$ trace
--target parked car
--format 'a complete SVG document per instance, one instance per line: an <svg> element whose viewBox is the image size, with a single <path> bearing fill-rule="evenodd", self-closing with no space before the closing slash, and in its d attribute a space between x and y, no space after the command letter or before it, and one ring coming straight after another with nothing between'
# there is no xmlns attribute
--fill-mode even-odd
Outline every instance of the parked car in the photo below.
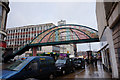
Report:
<svg viewBox="0 0 120 80"><path fill-rule="evenodd" d="M23 58L19 60L17 60L12 64L5 69L0 71L2 74L1 76L0 74L0 78L2 79L11 80L16 80L14 79L19 80L23 80L29 78L43 78L47 77L48 79L48 77L53 78L54 75L56 71L54 59L51 57L44 57L46 56L42 57L36 56L34 57L29 57Z"/></svg>
<svg viewBox="0 0 120 80"><path fill-rule="evenodd" d="M74 61L75 68L85 68L85 62L84 58L75 57L71 59L75 60Z"/></svg>
<svg viewBox="0 0 120 80"><path fill-rule="evenodd" d="M57 72L60 73L65 74L70 72L74 72L75 71L74 64L73 60L69 58L61 58L63 59L58 59L55 64L57 69Z"/></svg>

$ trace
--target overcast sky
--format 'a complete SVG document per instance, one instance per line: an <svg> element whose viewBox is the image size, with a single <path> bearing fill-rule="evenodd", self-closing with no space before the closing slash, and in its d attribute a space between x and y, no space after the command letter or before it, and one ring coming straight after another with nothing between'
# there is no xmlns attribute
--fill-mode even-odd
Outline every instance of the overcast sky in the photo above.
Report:
<svg viewBox="0 0 120 80"><path fill-rule="evenodd" d="M34 25L48 23L52 23L56 25L57 25L57 22L61 20L66 20L66 23L69 24L73 24L84 25L93 28L97 30L97 26L96 15L95 9L96 5L95 2L10 2L10 11L8 15L7 24L7 28L15 27L19 27L27 25ZM88 45L89 44L84 45L82 44L78 44L78 51L87 50L89 50ZM98 43L94 43L92 46L92 50L97 50L99 49Z"/></svg>

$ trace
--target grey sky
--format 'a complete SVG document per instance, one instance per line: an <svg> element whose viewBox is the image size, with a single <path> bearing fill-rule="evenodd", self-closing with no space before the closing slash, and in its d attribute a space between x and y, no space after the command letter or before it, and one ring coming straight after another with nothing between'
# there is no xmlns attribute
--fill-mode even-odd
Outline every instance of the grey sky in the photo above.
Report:
<svg viewBox="0 0 120 80"><path fill-rule="evenodd" d="M75 24L84 25L92 28L97 29L96 15L95 10L95 2L10 2L10 11L8 15L7 28L14 27L18 27L26 25L34 25L48 23L55 23L53 24L57 25L57 22L62 19L62 20L66 20L67 24ZM98 50L99 47L98 47L94 45L93 50ZM81 45L78 45L79 50L78 51L80 50L81 52ZM83 49L86 50L86 48ZM87 44L86 47L88 46Z"/></svg>

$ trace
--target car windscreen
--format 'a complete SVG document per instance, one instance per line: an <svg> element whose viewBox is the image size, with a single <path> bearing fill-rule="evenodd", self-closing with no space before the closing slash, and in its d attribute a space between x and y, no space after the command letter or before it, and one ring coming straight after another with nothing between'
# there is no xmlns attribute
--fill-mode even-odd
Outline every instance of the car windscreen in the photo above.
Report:
<svg viewBox="0 0 120 80"><path fill-rule="evenodd" d="M66 62L66 60L62 59L60 59L56 61L56 64L65 64Z"/></svg>
<svg viewBox="0 0 120 80"><path fill-rule="evenodd" d="M81 63L83 61L80 59L74 59L74 62L77 63Z"/></svg>
<svg viewBox="0 0 120 80"><path fill-rule="evenodd" d="M4 69L17 71L23 68L28 62L27 60L20 60L16 61L12 64L10 65L6 68Z"/></svg>

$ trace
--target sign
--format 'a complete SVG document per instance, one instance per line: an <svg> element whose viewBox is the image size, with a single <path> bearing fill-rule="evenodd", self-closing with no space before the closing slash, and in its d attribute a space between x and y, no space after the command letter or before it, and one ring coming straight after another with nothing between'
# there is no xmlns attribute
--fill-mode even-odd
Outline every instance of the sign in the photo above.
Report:
<svg viewBox="0 0 120 80"><path fill-rule="evenodd" d="M7 44L4 42L0 42L0 47L6 48Z"/></svg>
<svg viewBox="0 0 120 80"><path fill-rule="evenodd" d="M40 60L45 60L45 58L40 58Z"/></svg>

